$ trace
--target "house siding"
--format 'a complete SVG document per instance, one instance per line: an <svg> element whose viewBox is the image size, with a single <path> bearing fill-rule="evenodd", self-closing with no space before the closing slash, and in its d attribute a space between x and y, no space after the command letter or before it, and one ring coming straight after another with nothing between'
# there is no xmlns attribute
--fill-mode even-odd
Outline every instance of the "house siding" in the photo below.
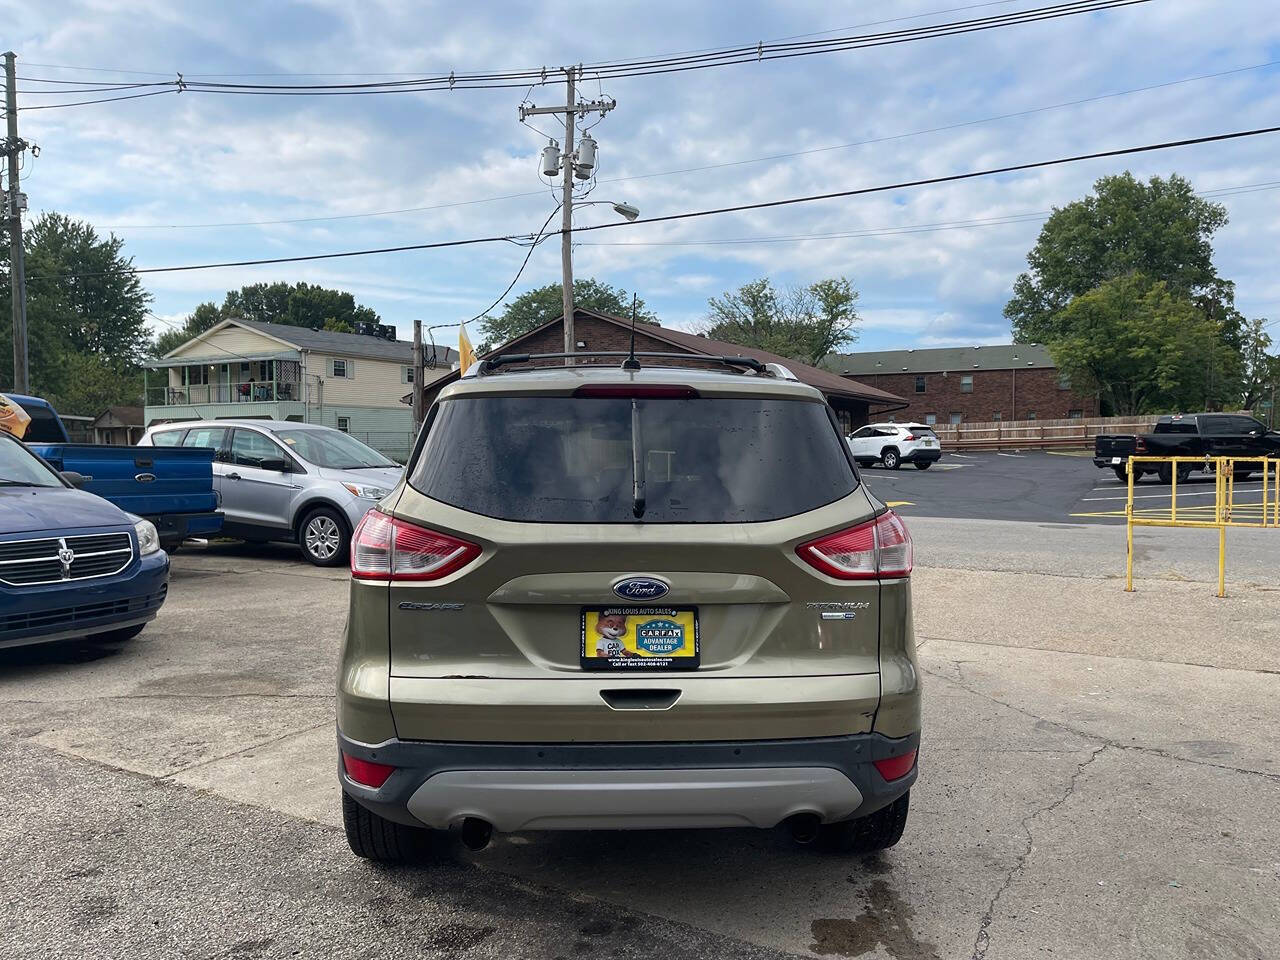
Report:
<svg viewBox="0 0 1280 960"><path fill-rule="evenodd" d="M890 414L895 421L925 421L926 415L935 414L939 424L949 423L952 413L960 413L965 421L985 422L995 420L998 412L1002 420L1023 420L1033 413L1037 419L1065 419L1075 410L1085 417L1098 416L1097 398L1059 387L1059 372L1053 368L992 370L957 370L920 373L856 374L856 381L897 394L908 401L908 407ZM972 375L972 392L961 391L962 379ZM917 376L925 379L925 393L917 393L915 386Z"/></svg>
<svg viewBox="0 0 1280 960"><path fill-rule="evenodd" d="M208 359L221 363L234 361L245 354L250 356L284 354L297 355L293 347L252 330L236 326L229 326L205 338L191 341L178 348L171 354L171 358Z"/></svg>
<svg viewBox="0 0 1280 960"><path fill-rule="evenodd" d="M407 363L308 352L306 356L306 371L309 376L322 378L323 384L323 405L342 404L369 407L403 408L400 399L406 392L403 370ZM333 359L345 360L353 376L345 378L331 376ZM427 368L425 380L428 384L447 373L447 369Z"/></svg>
<svg viewBox="0 0 1280 960"><path fill-rule="evenodd" d="M402 462L407 458L414 439L412 411L402 404L396 409L385 407L327 403L321 408L312 408L311 422L338 429L338 418L346 418L348 422L348 433L388 457Z"/></svg>

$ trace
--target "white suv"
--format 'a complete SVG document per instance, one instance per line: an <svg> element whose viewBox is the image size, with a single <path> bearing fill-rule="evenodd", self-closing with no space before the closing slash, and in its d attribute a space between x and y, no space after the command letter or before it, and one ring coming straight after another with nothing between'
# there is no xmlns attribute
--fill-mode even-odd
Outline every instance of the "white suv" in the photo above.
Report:
<svg viewBox="0 0 1280 960"><path fill-rule="evenodd" d="M853 433L846 439L851 453L861 467L880 460L887 469L898 469L902 463L913 463L917 469L924 470L942 457L940 440L929 425L915 423L881 423L864 426Z"/></svg>

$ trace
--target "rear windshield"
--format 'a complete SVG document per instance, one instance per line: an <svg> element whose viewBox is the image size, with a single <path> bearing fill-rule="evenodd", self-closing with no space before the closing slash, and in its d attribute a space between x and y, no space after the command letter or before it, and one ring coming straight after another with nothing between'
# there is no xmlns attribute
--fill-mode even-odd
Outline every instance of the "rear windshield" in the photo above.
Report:
<svg viewBox="0 0 1280 960"><path fill-rule="evenodd" d="M1198 433L1197 423L1193 420L1178 420L1174 421L1161 421L1157 422L1154 428L1154 433L1163 433L1194 434Z"/></svg>
<svg viewBox="0 0 1280 960"><path fill-rule="evenodd" d="M764 398L663 398L474 397L443 401L409 482L427 496L469 511L501 519L553 523L635 523L635 460L638 451L644 494L642 523L716 523L766 521L799 514L842 498L857 488L857 481L836 428L822 403ZM639 443L633 448L633 422L639 430Z"/></svg>

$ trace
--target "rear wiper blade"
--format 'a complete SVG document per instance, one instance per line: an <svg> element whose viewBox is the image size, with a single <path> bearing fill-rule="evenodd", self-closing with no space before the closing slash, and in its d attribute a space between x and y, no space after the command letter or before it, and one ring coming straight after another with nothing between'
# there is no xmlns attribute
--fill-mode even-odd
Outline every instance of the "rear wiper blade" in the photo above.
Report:
<svg viewBox="0 0 1280 960"><path fill-rule="evenodd" d="M633 514L636 519L642 519L646 508L645 490L645 468L638 402L633 397L632 404L633 477Z"/></svg>

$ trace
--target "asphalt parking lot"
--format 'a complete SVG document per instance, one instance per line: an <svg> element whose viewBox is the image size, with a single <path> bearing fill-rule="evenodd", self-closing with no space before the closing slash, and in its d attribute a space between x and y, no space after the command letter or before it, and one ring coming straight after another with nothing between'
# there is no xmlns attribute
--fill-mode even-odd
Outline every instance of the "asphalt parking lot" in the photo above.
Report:
<svg viewBox="0 0 1280 960"><path fill-rule="evenodd" d="M862 468L863 479L877 495L907 517L913 516L1085 524L1124 524L1127 484L1117 479L1111 470L1097 468L1086 451L947 452L942 460L924 472L908 465L893 472L878 465ZM1178 485L1179 512L1202 513L1213 510L1215 482L1213 475L1197 473ZM1148 514L1167 513L1170 505L1170 487L1147 475L1135 484L1135 509ZM1258 504L1261 499L1261 480L1256 478L1236 485L1236 504Z"/></svg>
<svg viewBox="0 0 1280 960"><path fill-rule="evenodd" d="M1243 588L1218 601L1194 566L1167 570L1154 556L1136 594L1125 594L1108 567L1119 529L1061 523L918 518L915 605L926 708L922 769L904 842L870 861L823 855L773 834L737 831L515 835L473 855L448 846L432 868L379 869L349 855L339 828L331 701L336 657L345 614L345 576L306 567L289 548L221 544L178 554L167 607L138 639L115 650L75 644L0 653L0 793L7 815L0 819L0 894L10 926L5 955L17 957L758 957L788 955L885 958L1265 957L1280 933L1280 605L1271 549L1238 564ZM887 476L888 483L951 481L961 470Z"/></svg>

